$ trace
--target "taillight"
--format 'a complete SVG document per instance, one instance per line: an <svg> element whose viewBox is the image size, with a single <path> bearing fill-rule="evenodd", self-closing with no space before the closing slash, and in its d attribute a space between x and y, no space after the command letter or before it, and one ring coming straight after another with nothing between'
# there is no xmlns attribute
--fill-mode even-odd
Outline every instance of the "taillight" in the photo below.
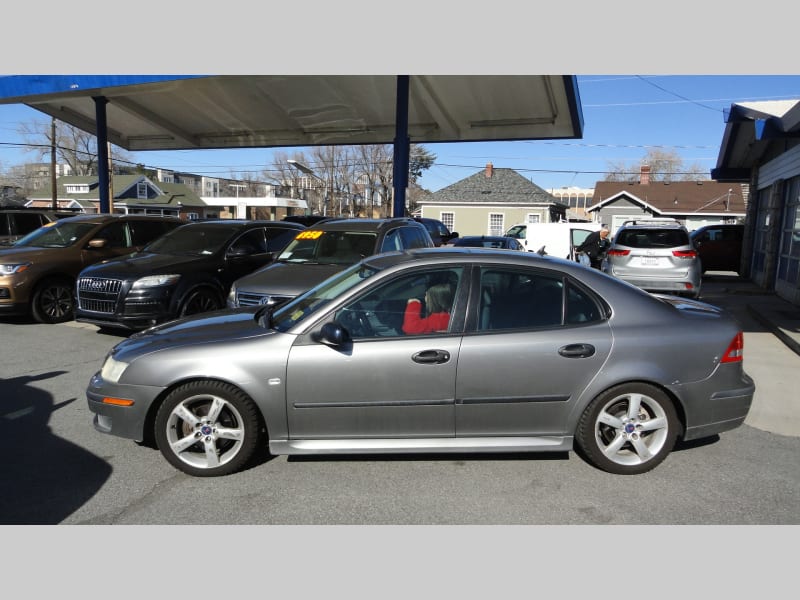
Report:
<svg viewBox="0 0 800 600"><path fill-rule="evenodd" d="M722 363L728 363L743 361L743 343L744 341L743 334L740 330L733 338L721 360Z"/></svg>
<svg viewBox="0 0 800 600"><path fill-rule="evenodd" d="M698 254L696 250L684 250L686 251L673 250L672 253L674 257L685 259L690 259L697 258Z"/></svg>
<svg viewBox="0 0 800 600"><path fill-rule="evenodd" d="M630 254L630 250L612 249L607 252L608 257L609 256L626 256Z"/></svg>

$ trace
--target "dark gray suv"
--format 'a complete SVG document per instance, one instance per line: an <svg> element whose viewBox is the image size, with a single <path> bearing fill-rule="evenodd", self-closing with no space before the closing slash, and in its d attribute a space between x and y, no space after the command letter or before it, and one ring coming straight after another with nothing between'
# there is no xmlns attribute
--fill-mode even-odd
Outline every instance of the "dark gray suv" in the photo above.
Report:
<svg viewBox="0 0 800 600"><path fill-rule="evenodd" d="M367 257L378 253L435 246L424 225L406 217L385 219L335 219L322 222L299 233L280 254L275 262L235 281L228 297L228 306L233 308L263 304L277 306L308 290L328 277Z"/></svg>

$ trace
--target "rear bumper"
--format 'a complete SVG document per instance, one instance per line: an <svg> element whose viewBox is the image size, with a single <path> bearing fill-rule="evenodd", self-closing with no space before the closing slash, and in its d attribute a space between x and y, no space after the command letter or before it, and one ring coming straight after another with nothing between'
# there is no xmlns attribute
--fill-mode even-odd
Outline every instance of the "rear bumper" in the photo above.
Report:
<svg viewBox="0 0 800 600"><path fill-rule="evenodd" d="M722 391L709 392L705 397L699 397L691 400L684 405L686 413L686 424L683 439L687 441L706 437L736 428L743 424L751 406L755 391L755 383L746 373L742 373L740 386Z"/></svg>

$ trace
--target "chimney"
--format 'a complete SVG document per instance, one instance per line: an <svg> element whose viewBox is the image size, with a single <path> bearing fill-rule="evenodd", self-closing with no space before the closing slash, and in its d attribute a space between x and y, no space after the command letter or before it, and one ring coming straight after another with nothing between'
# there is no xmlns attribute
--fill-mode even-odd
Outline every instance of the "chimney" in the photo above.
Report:
<svg viewBox="0 0 800 600"><path fill-rule="evenodd" d="M640 185L649 185L650 181L650 166L644 164L640 166Z"/></svg>
<svg viewBox="0 0 800 600"><path fill-rule="evenodd" d="M490 178L492 177L493 173L493 164L490 162L486 164L485 173L485 177Z"/></svg>

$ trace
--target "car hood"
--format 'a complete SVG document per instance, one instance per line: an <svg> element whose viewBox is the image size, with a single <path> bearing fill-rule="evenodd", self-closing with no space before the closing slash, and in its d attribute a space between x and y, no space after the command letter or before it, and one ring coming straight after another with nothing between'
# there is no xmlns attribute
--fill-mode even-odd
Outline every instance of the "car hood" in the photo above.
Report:
<svg viewBox="0 0 800 600"><path fill-rule="evenodd" d="M143 275L175 273L184 273L191 270L207 266L216 260L210 256L188 256L148 253L139 252L122 258L113 259L101 262L86 268L82 273L83 276L102 277L110 277L122 279L136 278Z"/></svg>
<svg viewBox="0 0 800 600"><path fill-rule="evenodd" d="M171 321L134 334L114 347L112 352L118 360L132 359L164 349L222 342L229 343L238 339L243 339L274 334L274 331L259 326L255 319L255 315L261 307L250 307L243 309L214 311Z"/></svg>
<svg viewBox="0 0 800 600"><path fill-rule="evenodd" d="M236 281L236 286L239 291L244 291L278 295L295 296L306 291L332 275L349 267L351 265L295 263L277 262L241 278Z"/></svg>

